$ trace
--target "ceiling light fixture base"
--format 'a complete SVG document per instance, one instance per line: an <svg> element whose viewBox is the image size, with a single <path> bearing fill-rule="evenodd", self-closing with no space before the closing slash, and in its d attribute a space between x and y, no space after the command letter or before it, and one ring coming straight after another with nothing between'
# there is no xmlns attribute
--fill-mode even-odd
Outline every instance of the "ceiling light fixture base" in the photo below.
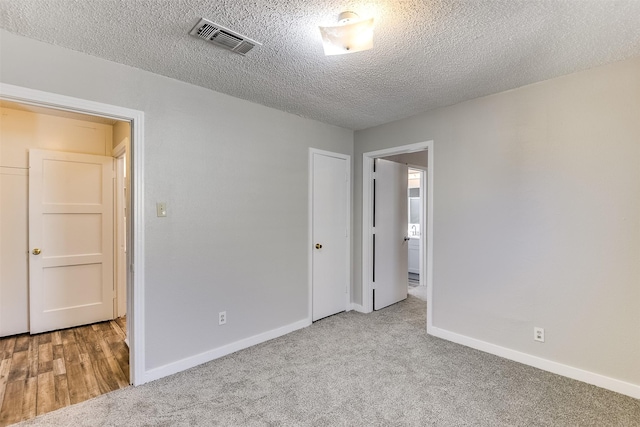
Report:
<svg viewBox="0 0 640 427"><path fill-rule="evenodd" d="M324 52L326 56L358 52L373 48L373 18L365 19L361 19L356 12L346 11L339 14L338 19L338 25L325 27L321 26L319 28L322 37Z"/></svg>

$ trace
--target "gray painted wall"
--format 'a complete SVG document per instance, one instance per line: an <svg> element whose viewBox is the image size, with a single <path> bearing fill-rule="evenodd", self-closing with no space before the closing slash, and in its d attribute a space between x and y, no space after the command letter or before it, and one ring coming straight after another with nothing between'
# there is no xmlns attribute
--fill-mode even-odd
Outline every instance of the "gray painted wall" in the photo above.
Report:
<svg viewBox="0 0 640 427"><path fill-rule="evenodd" d="M635 384L640 384L640 195L640 58L578 73L478 99L355 133L355 201L362 198L362 152L434 139L434 245L433 324L439 328ZM354 301L360 303L361 203L355 203ZM533 342L533 326L545 327L546 343Z"/></svg>
<svg viewBox="0 0 640 427"><path fill-rule="evenodd" d="M350 154L353 150L353 132L271 109L137 69L21 37L2 31L0 75L2 82L145 111L146 331L146 368L150 369L304 319L308 316L307 248L308 147ZM155 217L155 201L167 202L168 218ZM217 325L218 311L227 310L228 322L223 328Z"/></svg>

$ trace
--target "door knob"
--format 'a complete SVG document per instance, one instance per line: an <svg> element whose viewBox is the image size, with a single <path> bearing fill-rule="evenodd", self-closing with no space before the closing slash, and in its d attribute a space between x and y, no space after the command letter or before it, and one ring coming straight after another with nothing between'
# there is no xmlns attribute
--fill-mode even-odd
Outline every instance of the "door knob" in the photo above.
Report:
<svg viewBox="0 0 640 427"><path fill-rule="evenodd" d="M410 239L410 237L406 236L404 237L404 241L409 241Z"/></svg>
<svg viewBox="0 0 640 427"><path fill-rule="evenodd" d="M322 245L318 243L318 244L315 245L316 249L321 249L322 247Z"/></svg>
<svg viewBox="0 0 640 427"><path fill-rule="evenodd" d="M32 254L35 255L39 255L41 252L42 251L38 248L34 248L36 249L33 249Z"/></svg>

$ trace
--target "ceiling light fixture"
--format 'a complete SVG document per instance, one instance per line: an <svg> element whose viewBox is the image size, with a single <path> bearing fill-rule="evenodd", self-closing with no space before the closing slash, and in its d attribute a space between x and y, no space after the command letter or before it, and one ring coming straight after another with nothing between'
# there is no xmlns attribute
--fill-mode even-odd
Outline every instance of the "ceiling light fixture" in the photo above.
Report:
<svg viewBox="0 0 640 427"><path fill-rule="evenodd" d="M325 55L334 55L358 52L373 48L373 18L366 19L362 19L354 12L347 11L340 14L337 26L324 27L320 26L319 28L322 36Z"/></svg>

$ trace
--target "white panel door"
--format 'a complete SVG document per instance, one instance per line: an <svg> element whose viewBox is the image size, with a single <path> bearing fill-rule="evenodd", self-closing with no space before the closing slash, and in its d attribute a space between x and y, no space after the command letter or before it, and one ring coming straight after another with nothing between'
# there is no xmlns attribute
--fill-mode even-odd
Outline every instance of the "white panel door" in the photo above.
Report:
<svg viewBox="0 0 640 427"><path fill-rule="evenodd" d="M29 263L30 315L30 330L31 334L113 319L113 191L114 183L113 158L93 155L37 150L29 150L29 235L30 259Z"/></svg>
<svg viewBox="0 0 640 427"><path fill-rule="evenodd" d="M312 320L314 321L346 310L349 272L349 243L348 232L349 210L349 185L348 164L346 159L315 153L313 157L312 232L313 243L312 270Z"/></svg>
<svg viewBox="0 0 640 427"><path fill-rule="evenodd" d="M374 208L374 233L375 237L374 262L374 309L378 310L407 298L408 278L407 270L408 262L408 213L407 209L408 169L406 165L376 158Z"/></svg>

